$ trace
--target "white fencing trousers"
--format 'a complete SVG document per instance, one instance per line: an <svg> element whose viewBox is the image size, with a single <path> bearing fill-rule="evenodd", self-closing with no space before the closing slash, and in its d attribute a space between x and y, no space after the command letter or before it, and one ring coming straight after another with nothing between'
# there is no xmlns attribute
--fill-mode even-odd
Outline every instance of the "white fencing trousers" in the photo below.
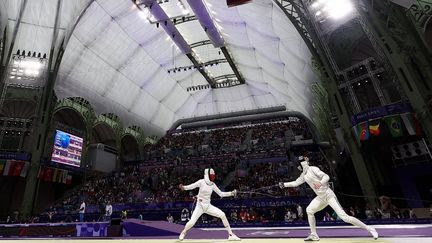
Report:
<svg viewBox="0 0 432 243"><path fill-rule="evenodd" d="M200 203L197 203L195 208L192 214L191 218L185 226L184 232L185 230L186 232L193 227L202 214L205 213L214 217L220 218L222 221L224 226L227 230L229 234L232 234L232 232L228 221L224 212L218 208L210 204L206 204L202 203L198 202Z"/></svg>
<svg viewBox="0 0 432 243"><path fill-rule="evenodd" d="M314 214L319 211L323 209L328 205L335 211L339 218L346 222L369 231L369 227L356 218L351 216L347 215L337 200L336 196L331 196L326 200L318 197L314 198L306 209L308 217L309 224L311 231L311 233L317 235L316 228L316 222Z"/></svg>

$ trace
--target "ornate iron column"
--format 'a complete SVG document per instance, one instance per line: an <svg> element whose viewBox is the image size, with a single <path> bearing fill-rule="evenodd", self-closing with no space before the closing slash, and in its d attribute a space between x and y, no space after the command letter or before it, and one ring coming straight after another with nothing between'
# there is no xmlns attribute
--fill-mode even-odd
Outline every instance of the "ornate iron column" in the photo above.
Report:
<svg viewBox="0 0 432 243"><path fill-rule="evenodd" d="M298 31L316 60L321 74L321 81L328 92L330 101L335 109L335 113L343 132L344 138L347 144L347 148L350 152L354 167L364 195L368 195L367 201L373 205L376 204L376 193L373 181L366 166L365 161L362 155L352 132L350 118L338 87L336 74L338 69L328 50L325 43L323 43L313 22L314 18L310 14L305 3L301 0L273 0L291 21L294 26Z"/></svg>

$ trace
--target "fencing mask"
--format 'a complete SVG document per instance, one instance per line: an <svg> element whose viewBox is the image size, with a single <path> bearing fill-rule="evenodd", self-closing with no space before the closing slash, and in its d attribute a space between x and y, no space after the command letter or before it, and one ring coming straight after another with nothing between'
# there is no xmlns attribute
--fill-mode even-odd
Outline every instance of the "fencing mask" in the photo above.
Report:
<svg viewBox="0 0 432 243"><path fill-rule="evenodd" d="M303 172L308 170L309 166L309 158L305 156L306 157L302 156L299 156L297 162L297 167L300 171L304 171Z"/></svg>
<svg viewBox="0 0 432 243"><path fill-rule="evenodd" d="M211 185L212 185L216 178L216 176L215 172L212 168L208 168L206 169L205 169L204 173L204 177L206 184Z"/></svg>

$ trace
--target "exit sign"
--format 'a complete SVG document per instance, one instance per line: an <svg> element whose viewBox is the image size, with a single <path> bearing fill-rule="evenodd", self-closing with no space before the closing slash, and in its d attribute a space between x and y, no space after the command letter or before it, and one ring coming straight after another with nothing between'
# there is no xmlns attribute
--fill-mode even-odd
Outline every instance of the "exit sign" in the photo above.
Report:
<svg viewBox="0 0 432 243"><path fill-rule="evenodd" d="M232 7L244 4L249 2L252 0L227 0L227 3L228 7Z"/></svg>

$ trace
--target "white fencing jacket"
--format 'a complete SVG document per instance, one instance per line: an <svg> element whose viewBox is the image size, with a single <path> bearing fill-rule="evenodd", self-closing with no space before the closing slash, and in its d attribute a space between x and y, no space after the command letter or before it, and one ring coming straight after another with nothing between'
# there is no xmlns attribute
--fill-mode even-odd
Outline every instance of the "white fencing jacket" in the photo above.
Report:
<svg viewBox="0 0 432 243"><path fill-rule="evenodd" d="M307 170L304 170L302 173L295 181L289 182L284 183L284 187L296 187L306 182L313 190L320 199L326 200L331 197L336 195L334 193L330 188L329 185L329 176L318 168L319 167L312 166L308 166ZM314 184L319 182L322 186L318 189L314 189Z"/></svg>
<svg viewBox="0 0 432 243"><path fill-rule="evenodd" d="M192 190L196 188L199 188L198 198L199 202L207 204L210 204L211 198L213 191L217 193L220 197L226 197L233 196L233 192L223 192L217 187L215 183L207 184L204 179L200 179L194 183L184 186L184 190Z"/></svg>

